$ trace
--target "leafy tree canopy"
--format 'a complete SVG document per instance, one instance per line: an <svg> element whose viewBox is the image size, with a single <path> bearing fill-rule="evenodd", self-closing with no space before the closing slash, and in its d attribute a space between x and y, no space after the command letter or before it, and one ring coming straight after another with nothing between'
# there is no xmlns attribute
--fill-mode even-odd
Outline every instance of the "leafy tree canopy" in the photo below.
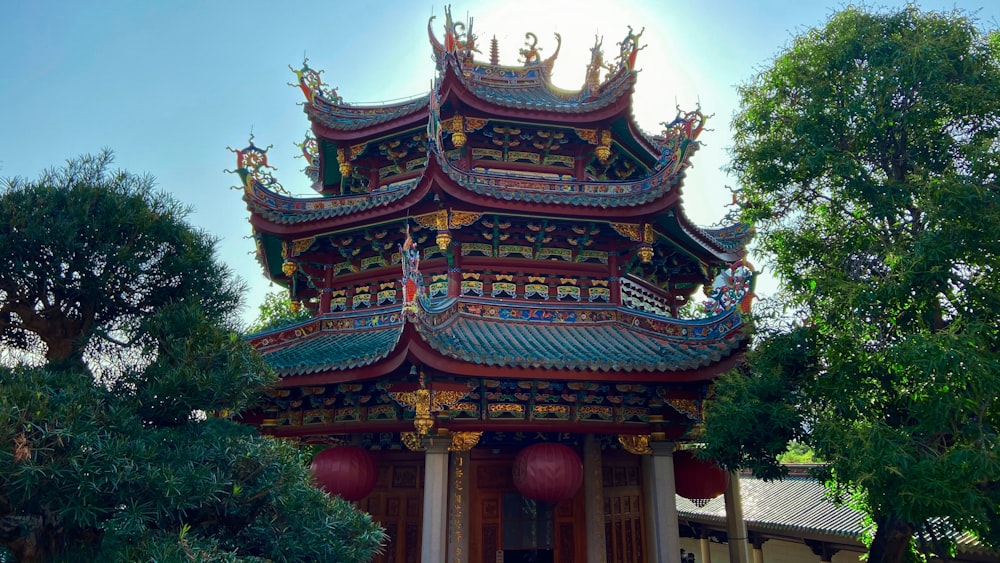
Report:
<svg viewBox="0 0 1000 563"><path fill-rule="evenodd" d="M259 313L257 318L247 330L251 333L256 333L278 328L306 320L311 317L311 313L307 308L300 305L295 309L286 291L279 290L267 294L259 308Z"/></svg>
<svg viewBox="0 0 1000 563"><path fill-rule="evenodd" d="M293 445L260 436L224 416L248 406L273 379L271 371L235 330L241 287L214 257L214 240L185 223L186 210L169 197L152 189L152 179L112 170L108 152L75 160L34 180L10 179L0 194L0 390L0 559L10 556L21 563L73 559L108 561L367 561L378 549L384 534L366 515L314 488L304 459Z"/></svg>
<svg viewBox="0 0 1000 563"><path fill-rule="evenodd" d="M782 475L774 460L792 439L802 441L830 464L825 477L869 516L876 527L869 561L903 561L913 550L947 556L955 547L952 531L970 532L989 545L1000 546L1000 443L997 436L1000 412L1000 197L1000 40L995 32L987 36L965 12L922 12L912 5L899 10L880 12L850 7L832 16L824 27L804 32L756 77L739 89L743 105L733 121L735 140L731 170L739 178L743 219L756 225L759 247L778 276L783 289L784 325L772 316L744 370L718 383L718 398L706 413L709 453L728 467L753 467L768 478Z"/></svg>

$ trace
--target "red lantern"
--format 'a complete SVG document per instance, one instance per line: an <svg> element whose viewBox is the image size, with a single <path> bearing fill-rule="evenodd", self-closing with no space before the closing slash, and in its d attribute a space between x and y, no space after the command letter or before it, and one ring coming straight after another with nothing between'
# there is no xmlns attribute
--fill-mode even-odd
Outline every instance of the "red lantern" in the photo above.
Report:
<svg viewBox="0 0 1000 563"><path fill-rule="evenodd" d="M354 502L363 499L374 489L377 475L374 461L369 453L364 449L353 446L342 446L325 449L317 454L311 464L310 468L320 488L329 494L339 496L345 500Z"/></svg>
<svg viewBox="0 0 1000 563"><path fill-rule="evenodd" d="M729 482L730 474L711 462L698 459L692 450L680 450L674 452L673 457L676 492L683 497L693 500L701 500L715 498L724 493Z"/></svg>
<svg viewBox="0 0 1000 563"><path fill-rule="evenodd" d="M583 469L581 460L575 451L565 445L549 443L538 443L522 449L515 457L512 468L514 485L521 494L536 501L555 503L573 497L581 486L583 478Z"/></svg>

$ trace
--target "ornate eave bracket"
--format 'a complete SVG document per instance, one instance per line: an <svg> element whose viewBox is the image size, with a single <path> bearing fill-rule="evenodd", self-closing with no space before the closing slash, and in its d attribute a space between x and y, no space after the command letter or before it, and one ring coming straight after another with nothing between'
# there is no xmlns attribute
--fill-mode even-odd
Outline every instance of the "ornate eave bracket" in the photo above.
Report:
<svg viewBox="0 0 1000 563"><path fill-rule="evenodd" d="M650 435L628 435L618 434L618 441L627 452L637 455L648 455L652 453L652 450L649 445L650 439Z"/></svg>
<svg viewBox="0 0 1000 563"><path fill-rule="evenodd" d="M483 433L481 430L477 432L453 432L449 434L450 442L448 450L455 452L465 452L470 450L477 445ZM422 436L415 432L405 432L400 435L401 440L406 448L411 451L424 451L425 449Z"/></svg>
<svg viewBox="0 0 1000 563"><path fill-rule="evenodd" d="M414 413L414 426L418 435L423 436L427 434L434 425L435 415L467 397L470 389L459 390L453 389L431 389L426 387L421 373L420 380L420 387L412 391L389 392L389 394L397 404Z"/></svg>
<svg viewBox="0 0 1000 563"><path fill-rule="evenodd" d="M647 263L651 262L654 255L653 245L659 236L650 224L611 223L611 226L618 234L632 241L638 242L637 249L638 254L642 263Z"/></svg>
<svg viewBox="0 0 1000 563"><path fill-rule="evenodd" d="M420 226L437 230L436 243L441 250L447 250L452 240L451 230L459 229L473 224L481 218L483 214L479 213L460 211L455 211L448 209L441 209L435 212L414 217L414 219Z"/></svg>

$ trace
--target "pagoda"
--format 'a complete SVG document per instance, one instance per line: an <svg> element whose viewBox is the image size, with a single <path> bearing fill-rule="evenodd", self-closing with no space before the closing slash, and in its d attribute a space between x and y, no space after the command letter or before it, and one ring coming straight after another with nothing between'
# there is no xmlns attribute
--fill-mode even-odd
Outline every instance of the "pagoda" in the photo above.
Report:
<svg viewBox="0 0 1000 563"><path fill-rule="evenodd" d="M430 93L401 103L368 106L347 103L306 63L294 70L312 132L301 145L316 197L291 197L271 175L266 150L253 144L235 153L260 265L269 279L287 289L294 308L308 308L311 319L254 335L249 340L281 378L258 409L241 417L267 434L326 447L313 465L326 490L355 501L385 527L391 539L378 562L673 561L679 556L673 452L695 434L713 379L739 362L748 337L744 319L752 275L743 257L751 232L743 225L704 229L689 222L681 206L681 185L706 119L698 109L679 113L654 136L640 129L630 112L641 34L630 29L606 63L600 39L594 43L584 85L576 92L556 88L550 80L561 37L546 59L531 32L516 65L499 64L496 39L482 61L471 19L457 23L445 9L443 38L427 23L436 72ZM695 308L694 294L705 286L708 300Z"/></svg>

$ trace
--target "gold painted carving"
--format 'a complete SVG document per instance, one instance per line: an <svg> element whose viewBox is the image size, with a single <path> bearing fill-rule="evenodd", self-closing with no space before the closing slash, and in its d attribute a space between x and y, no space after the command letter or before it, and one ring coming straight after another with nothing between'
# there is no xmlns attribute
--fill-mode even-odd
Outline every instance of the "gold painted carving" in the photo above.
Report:
<svg viewBox="0 0 1000 563"><path fill-rule="evenodd" d="M414 393L415 402L414 407L415 411L414 426L420 436L426 435L433 426L434 422L434 417L430 413L431 391L425 388L419 388Z"/></svg>
<svg viewBox="0 0 1000 563"><path fill-rule="evenodd" d="M441 120L441 125L444 130L452 133L460 130L464 130L464 118L460 115L456 114L450 119L445 119Z"/></svg>
<svg viewBox="0 0 1000 563"><path fill-rule="evenodd" d="M362 143L360 144L354 145L350 147L350 160L354 160L358 156L364 152L367 146L367 143Z"/></svg>
<svg viewBox="0 0 1000 563"><path fill-rule="evenodd" d="M652 453L652 451L649 445L650 437L649 435L626 435L618 434L618 440L625 450L636 455L648 455Z"/></svg>
<svg viewBox="0 0 1000 563"><path fill-rule="evenodd" d="M477 445L483 432L455 432L451 434L451 444L448 451L464 452L468 451Z"/></svg>
<svg viewBox="0 0 1000 563"><path fill-rule="evenodd" d="M611 223L611 227L622 236L634 241L640 241L640 226L636 224L618 223Z"/></svg>
<svg viewBox="0 0 1000 563"><path fill-rule="evenodd" d="M462 400L468 395L468 391L454 390L442 390L418 389L413 391L399 392L391 392L390 395L398 404L408 409L416 410L423 408L422 404L428 409L428 413L438 412L449 406Z"/></svg>
<svg viewBox="0 0 1000 563"><path fill-rule="evenodd" d="M422 443L422 439L416 432L401 432L400 437L402 442L407 449L414 452L421 451L425 451Z"/></svg>
<svg viewBox="0 0 1000 563"><path fill-rule="evenodd" d="M304 252L315 242L316 238L315 236L302 239L297 239L293 241L292 256L297 256Z"/></svg>
<svg viewBox="0 0 1000 563"><path fill-rule="evenodd" d="M433 391L432 393L430 407L432 412L438 412L444 408L460 401L468 395L468 391L442 390L444 391Z"/></svg>
<svg viewBox="0 0 1000 563"><path fill-rule="evenodd" d="M445 210L441 210L439 211L413 217L414 221L419 225L426 228L437 228L438 222L437 218L439 213Z"/></svg>
<svg viewBox="0 0 1000 563"><path fill-rule="evenodd" d="M653 229L651 225L647 223L644 225L643 238L643 242L647 242L651 243L655 241L655 234Z"/></svg>
<svg viewBox="0 0 1000 563"><path fill-rule="evenodd" d="M598 145L597 130L593 129L574 129L575 133L583 140L588 142L593 145Z"/></svg>
<svg viewBox="0 0 1000 563"><path fill-rule="evenodd" d="M458 228L470 225L477 221L482 217L483 213L478 213L459 211L452 211L450 214L450 219L449 224L450 228Z"/></svg>
<svg viewBox="0 0 1000 563"><path fill-rule="evenodd" d="M459 228L473 224L481 218L483 214L463 211L451 211L446 209L442 209L435 212L414 217L414 221L423 227L429 228L433 228L440 231Z"/></svg>
<svg viewBox="0 0 1000 563"><path fill-rule="evenodd" d="M685 415L694 420L702 420L702 415L701 408L695 400L687 399L666 399L666 403L680 413Z"/></svg>
<svg viewBox="0 0 1000 563"><path fill-rule="evenodd" d="M487 120L481 118L465 117L465 130L468 132L473 132L478 130L482 128L487 124Z"/></svg>

